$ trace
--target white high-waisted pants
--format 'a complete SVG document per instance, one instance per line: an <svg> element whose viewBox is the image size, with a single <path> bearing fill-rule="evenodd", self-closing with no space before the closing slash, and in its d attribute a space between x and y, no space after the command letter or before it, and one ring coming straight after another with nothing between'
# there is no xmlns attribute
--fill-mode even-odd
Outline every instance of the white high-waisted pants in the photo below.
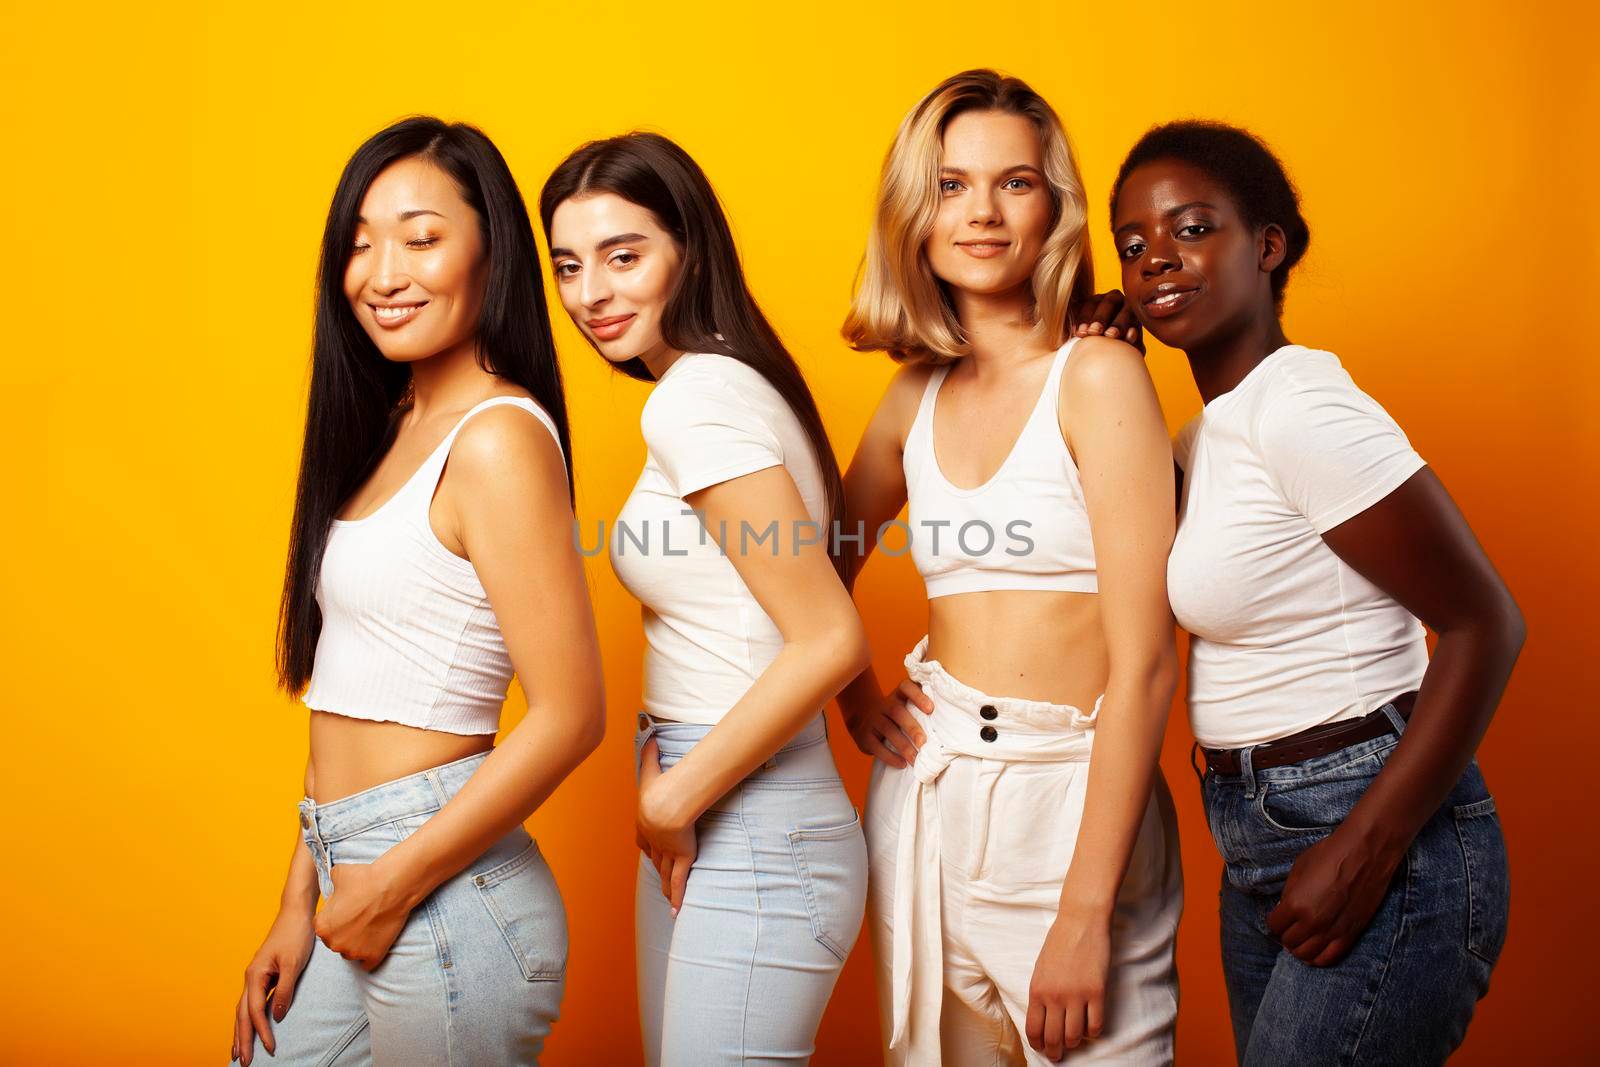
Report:
<svg viewBox="0 0 1600 1067"><path fill-rule="evenodd" d="M1054 919L1081 820L1096 716L1065 705L986 695L954 679L935 660L925 660L926 636L905 659L907 670L936 706L931 716L918 717L929 737L912 766L900 769L874 764L866 808L869 881L868 923L876 958L885 1063L899 1065L1050 1064L1025 1039L1029 986L1039 951ZM1172 800L1159 774L1114 911L1103 1035L1067 1053L1070 1064L1168 1064L1172 1061L1177 1002L1174 944L1182 905L1182 875Z"/></svg>

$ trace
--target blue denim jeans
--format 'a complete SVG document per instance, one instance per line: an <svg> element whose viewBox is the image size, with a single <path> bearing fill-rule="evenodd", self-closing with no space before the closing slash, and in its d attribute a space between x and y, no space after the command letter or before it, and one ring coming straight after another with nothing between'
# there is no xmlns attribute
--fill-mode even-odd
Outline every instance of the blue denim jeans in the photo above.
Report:
<svg viewBox="0 0 1600 1067"><path fill-rule="evenodd" d="M258 1040L254 1063L277 1067L415 1064L484 1067L535 1064L558 1011L563 990L567 949L566 915L554 878L532 839L519 824L414 909L385 959L369 973L316 941L286 1018L273 1024L277 1055L268 1056ZM313 855L322 895L332 896L331 865L370 864L417 829L454 795L488 755L482 752L324 804L306 798L299 803L304 842Z"/></svg>
<svg viewBox="0 0 1600 1067"><path fill-rule="evenodd" d="M1495 805L1474 759L1408 849L1377 912L1351 951L1332 966L1315 967L1292 956L1267 932L1267 917L1278 902L1294 859L1341 824L1400 740L1389 734L1294 764L1253 771L1246 750L1239 775L1204 774L1202 789L1209 825L1225 864L1221 893L1222 955L1239 1063L1253 1067L1367 1064L1409 1067L1442 1063L1462 1042L1477 1001L1485 994L1506 934L1509 894L1507 856ZM1406 724L1391 704L1384 709L1397 731Z"/></svg>
<svg viewBox="0 0 1600 1067"><path fill-rule="evenodd" d="M649 1067L718 1067L747 1064L808 1063L821 1017L863 921L868 861L860 819L842 785L828 745L825 719L820 715L770 759L712 805L697 823L697 850L679 913L674 919L653 865L641 855L636 886L637 979L645 1060ZM651 722L642 717L636 752L653 735L663 770L675 765L712 726Z"/></svg>

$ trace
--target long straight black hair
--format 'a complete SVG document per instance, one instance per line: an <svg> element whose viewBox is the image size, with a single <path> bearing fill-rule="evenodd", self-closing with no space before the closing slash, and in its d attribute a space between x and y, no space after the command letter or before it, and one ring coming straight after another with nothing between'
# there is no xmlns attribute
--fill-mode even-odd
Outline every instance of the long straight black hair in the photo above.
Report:
<svg viewBox="0 0 1600 1067"><path fill-rule="evenodd" d="M400 417L410 406L405 398L411 375L408 366L385 359L356 318L342 287L362 202L372 181L390 165L410 157L428 160L450 176L477 215L489 265L476 332L478 366L529 391L555 421L566 462L571 500L572 471L569 427L560 370L556 359L531 220L521 194L500 151L477 127L418 115L390 125L360 146L342 171L325 224L319 262L309 400L279 618L277 665L280 687L297 696L310 680L322 618L314 594L331 523L342 503L367 479L392 443Z"/></svg>
<svg viewBox="0 0 1600 1067"><path fill-rule="evenodd" d="M844 559L836 537L844 518L844 492L839 468L818 409L803 374L750 293L725 213L705 173L686 151L666 137L651 132L634 132L581 145L556 168L540 192L540 214L548 241L555 209L571 197L608 192L648 210L673 237L682 253L682 264L663 312L663 341L678 351L716 353L736 359L758 372L778 391L798 419L815 454L823 477L829 524L823 534L836 570L844 575ZM641 381L655 381L643 361L636 358L615 365L621 372Z"/></svg>

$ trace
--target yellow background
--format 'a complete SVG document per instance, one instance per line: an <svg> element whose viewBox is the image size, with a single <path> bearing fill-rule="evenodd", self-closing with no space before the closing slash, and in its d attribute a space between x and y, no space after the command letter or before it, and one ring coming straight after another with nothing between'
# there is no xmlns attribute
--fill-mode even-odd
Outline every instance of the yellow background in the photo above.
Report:
<svg viewBox="0 0 1600 1067"><path fill-rule="evenodd" d="M339 168L362 139L401 114L422 111L479 123L504 151L530 203L556 161L582 140L649 125L679 140L712 176L732 219L755 290L807 371L841 458L847 459L891 368L886 358L849 353L836 336L865 236L879 160L903 111L944 75L989 64L1029 79L1061 112L1083 161L1102 286L1115 282L1104 196L1122 154L1151 122L1191 115L1237 121L1271 140L1298 180L1315 237L1286 307L1290 337L1333 350L1398 419L1456 496L1527 612L1532 637L1481 758L1503 813L1516 884L1509 944L1458 1063L1571 1062L1593 1046L1594 795L1585 772L1596 736L1593 633L1597 382L1594 21L1576 5L1403 5L1186 3L808 5L792 15L624 3L117 7L0 5L0 96L5 102L1 245L7 506L1 557L7 760L0 1059L7 1063L222 1063L242 969L269 923L293 842L306 714L273 691L272 645L305 392L315 250ZM566 891L574 945L564 1012L548 1047L549 1064L634 1064L639 1058L631 961L633 845L628 749L642 653L636 609L599 558L590 562L612 708L606 744L531 822ZM1188 896L1181 943L1180 1058L1194 1065L1232 1062L1214 919L1218 861L1205 831L1177 716L1163 760L1181 809ZM636 421L646 388L609 373L553 305L572 414L581 519L614 515L644 458ZM858 595L886 675L922 630L926 611L909 558L873 562ZM819 1064L871 1064L877 1041L866 938L847 966L818 1038ZM1153 345L1148 359L1174 427L1199 407L1182 356ZM858 802L868 766L835 726L835 750Z"/></svg>

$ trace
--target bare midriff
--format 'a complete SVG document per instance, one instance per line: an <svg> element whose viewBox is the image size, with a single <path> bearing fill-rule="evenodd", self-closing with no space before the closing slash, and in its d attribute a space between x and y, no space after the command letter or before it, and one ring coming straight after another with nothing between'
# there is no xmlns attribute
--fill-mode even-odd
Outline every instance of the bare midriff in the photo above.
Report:
<svg viewBox="0 0 1600 1067"><path fill-rule="evenodd" d="M948 673L964 684L992 696L1012 697L1071 705L1087 713L1104 690L1108 674L1108 658L1098 594L1041 590L996 590L943 596L929 600L929 641L926 657L938 660Z"/></svg>
<svg viewBox="0 0 1600 1067"><path fill-rule="evenodd" d="M384 783L491 749L495 741L495 734L463 735L419 728L393 722L359 719L313 709L310 724L310 749L314 786L313 800L322 805Z"/></svg>

